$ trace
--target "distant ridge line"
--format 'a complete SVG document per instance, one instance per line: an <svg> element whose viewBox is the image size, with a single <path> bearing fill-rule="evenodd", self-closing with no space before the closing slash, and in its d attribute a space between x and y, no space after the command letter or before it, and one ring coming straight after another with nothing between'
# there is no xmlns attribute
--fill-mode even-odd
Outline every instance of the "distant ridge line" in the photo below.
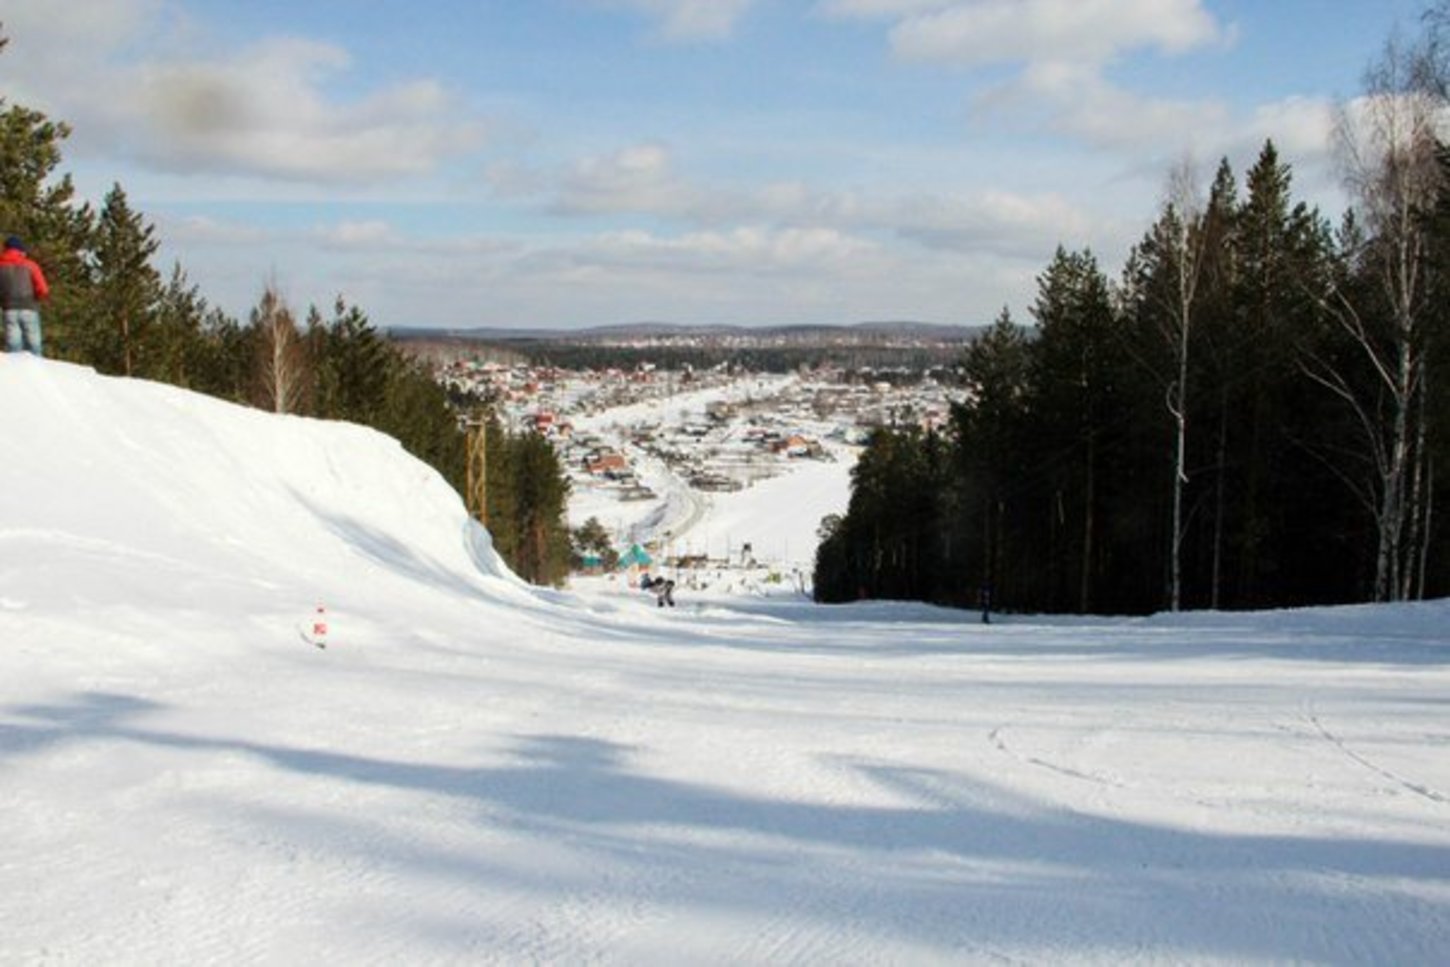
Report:
<svg viewBox="0 0 1450 967"><path fill-rule="evenodd" d="M744 341L763 341L815 337L825 342L873 337L941 343L970 342L988 327L984 325L955 325L901 320L897 321L870 321L851 324L791 324L767 326L725 325L696 325L656 322L615 324L573 329L541 327L525 328L484 327L475 328L391 327L386 331L391 338L401 341L429 341L440 340L478 342L556 341L578 343L672 338L687 339L735 338Z"/></svg>

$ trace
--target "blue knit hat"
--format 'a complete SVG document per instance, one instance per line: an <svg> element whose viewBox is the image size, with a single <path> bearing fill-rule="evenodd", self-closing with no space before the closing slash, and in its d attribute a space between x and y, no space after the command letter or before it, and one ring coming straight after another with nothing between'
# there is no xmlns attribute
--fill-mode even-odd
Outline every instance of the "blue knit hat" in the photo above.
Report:
<svg viewBox="0 0 1450 967"><path fill-rule="evenodd" d="M4 249L13 249L25 252L25 247L21 239L15 235L9 235L5 240Z"/></svg>

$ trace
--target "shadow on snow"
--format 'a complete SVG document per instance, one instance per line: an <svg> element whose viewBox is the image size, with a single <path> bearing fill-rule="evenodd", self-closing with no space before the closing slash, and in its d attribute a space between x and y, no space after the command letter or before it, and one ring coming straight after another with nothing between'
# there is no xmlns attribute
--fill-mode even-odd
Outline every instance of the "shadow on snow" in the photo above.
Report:
<svg viewBox="0 0 1450 967"><path fill-rule="evenodd" d="M502 868L487 849L439 849L398 841L383 814L267 810L234 803L228 810L335 851L355 852L429 876L556 897L588 886L622 902L715 908L768 923L789 914L828 931L862 931L960 954L1010 945L1040 950L1156 951L1159 956L1284 957L1334 961L1357 949L1394 960L1416 959L1445 942L1450 903L1413 895L1405 885L1419 882L1443 894L1450 848L1387 839L1211 833L1079 812L1025 796L969 774L859 761L849 765L902 805L879 806L777 799L643 774L629 765L641 750L597 739L551 734L517 736L512 764L473 768L392 760L328 750L182 735L135 724L161 705L124 695L88 693L66 704L10 708L0 726L0 762L74 740L132 743L202 754L242 753L280 771L461 802L476 810L480 829L512 831L578 852L582 860L573 871ZM1362 936L1366 921L1382 925L1382 936Z"/></svg>

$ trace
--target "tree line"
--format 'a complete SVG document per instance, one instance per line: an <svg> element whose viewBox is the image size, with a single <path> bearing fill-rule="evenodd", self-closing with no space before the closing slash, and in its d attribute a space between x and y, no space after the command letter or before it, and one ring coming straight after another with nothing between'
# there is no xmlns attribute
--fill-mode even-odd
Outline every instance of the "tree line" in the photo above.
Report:
<svg viewBox="0 0 1450 967"><path fill-rule="evenodd" d="M313 305L300 320L273 284L267 284L246 320L235 319L209 303L178 264L165 276L155 266L160 240L153 225L133 207L121 185L115 184L97 208L77 198L71 175L59 172L70 126L0 97L0 229L23 238L51 282L52 298L43 311L47 355L92 367L103 374L154 380L275 412L357 422L396 437L408 451L435 468L461 494L467 481L465 418L486 419L489 401L467 400L456 406L423 366L379 333L362 309L339 296L326 315ZM569 546L565 515L568 481L551 447L533 434L507 433L494 422L488 438L489 488L484 516L500 556L522 577L535 583L560 584L568 572Z"/></svg>
<svg viewBox="0 0 1450 967"><path fill-rule="evenodd" d="M1367 75L1366 94L1341 110L1336 135L1352 203L1337 224L1293 196L1292 170L1268 141L1241 182L1226 159L1201 193L1186 165L1171 174L1162 207L1113 280L1090 251L1061 248L1038 277L1030 329L1015 324L1008 309L962 357L966 391L943 435L892 427L878 430L855 469L847 513L823 520L814 576L817 599L906 598L975 606L987 595L1002 608L1054 612L1140 613L1183 608L1246 608L1414 599L1450 593L1442 507L1450 472L1450 148L1436 138L1447 105L1444 30L1450 5L1442 1L1426 15L1425 35L1410 44L1392 42Z"/></svg>
<svg viewBox="0 0 1450 967"><path fill-rule="evenodd" d="M578 371L615 369L630 371L647 364L666 371L706 370L724 366L748 372L781 373L829 367L863 372L882 371L919 374L926 370L947 368L955 362L961 348L944 345L903 346L883 345L795 345L775 346L687 345L683 344L639 346L606 344L561 338L475 342L492 353L517 353L533 365ZM460 340L456 343L463 352L470 343Z"/></svg>

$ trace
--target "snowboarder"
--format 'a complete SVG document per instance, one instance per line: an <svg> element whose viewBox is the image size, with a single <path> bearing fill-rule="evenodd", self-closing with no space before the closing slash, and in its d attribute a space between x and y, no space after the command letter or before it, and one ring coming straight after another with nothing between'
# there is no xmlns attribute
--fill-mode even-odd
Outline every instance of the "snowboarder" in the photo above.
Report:
<svg viewBox="0 0 1450 967"><path fill-rule="evenodd" d="M662 577L652 577L647 573L641 575L640 588L647 591L653 591L657 598L657 606L661 608L666 606L675 607L675 602L673 596L673 590L676 582Z"/></svg>

